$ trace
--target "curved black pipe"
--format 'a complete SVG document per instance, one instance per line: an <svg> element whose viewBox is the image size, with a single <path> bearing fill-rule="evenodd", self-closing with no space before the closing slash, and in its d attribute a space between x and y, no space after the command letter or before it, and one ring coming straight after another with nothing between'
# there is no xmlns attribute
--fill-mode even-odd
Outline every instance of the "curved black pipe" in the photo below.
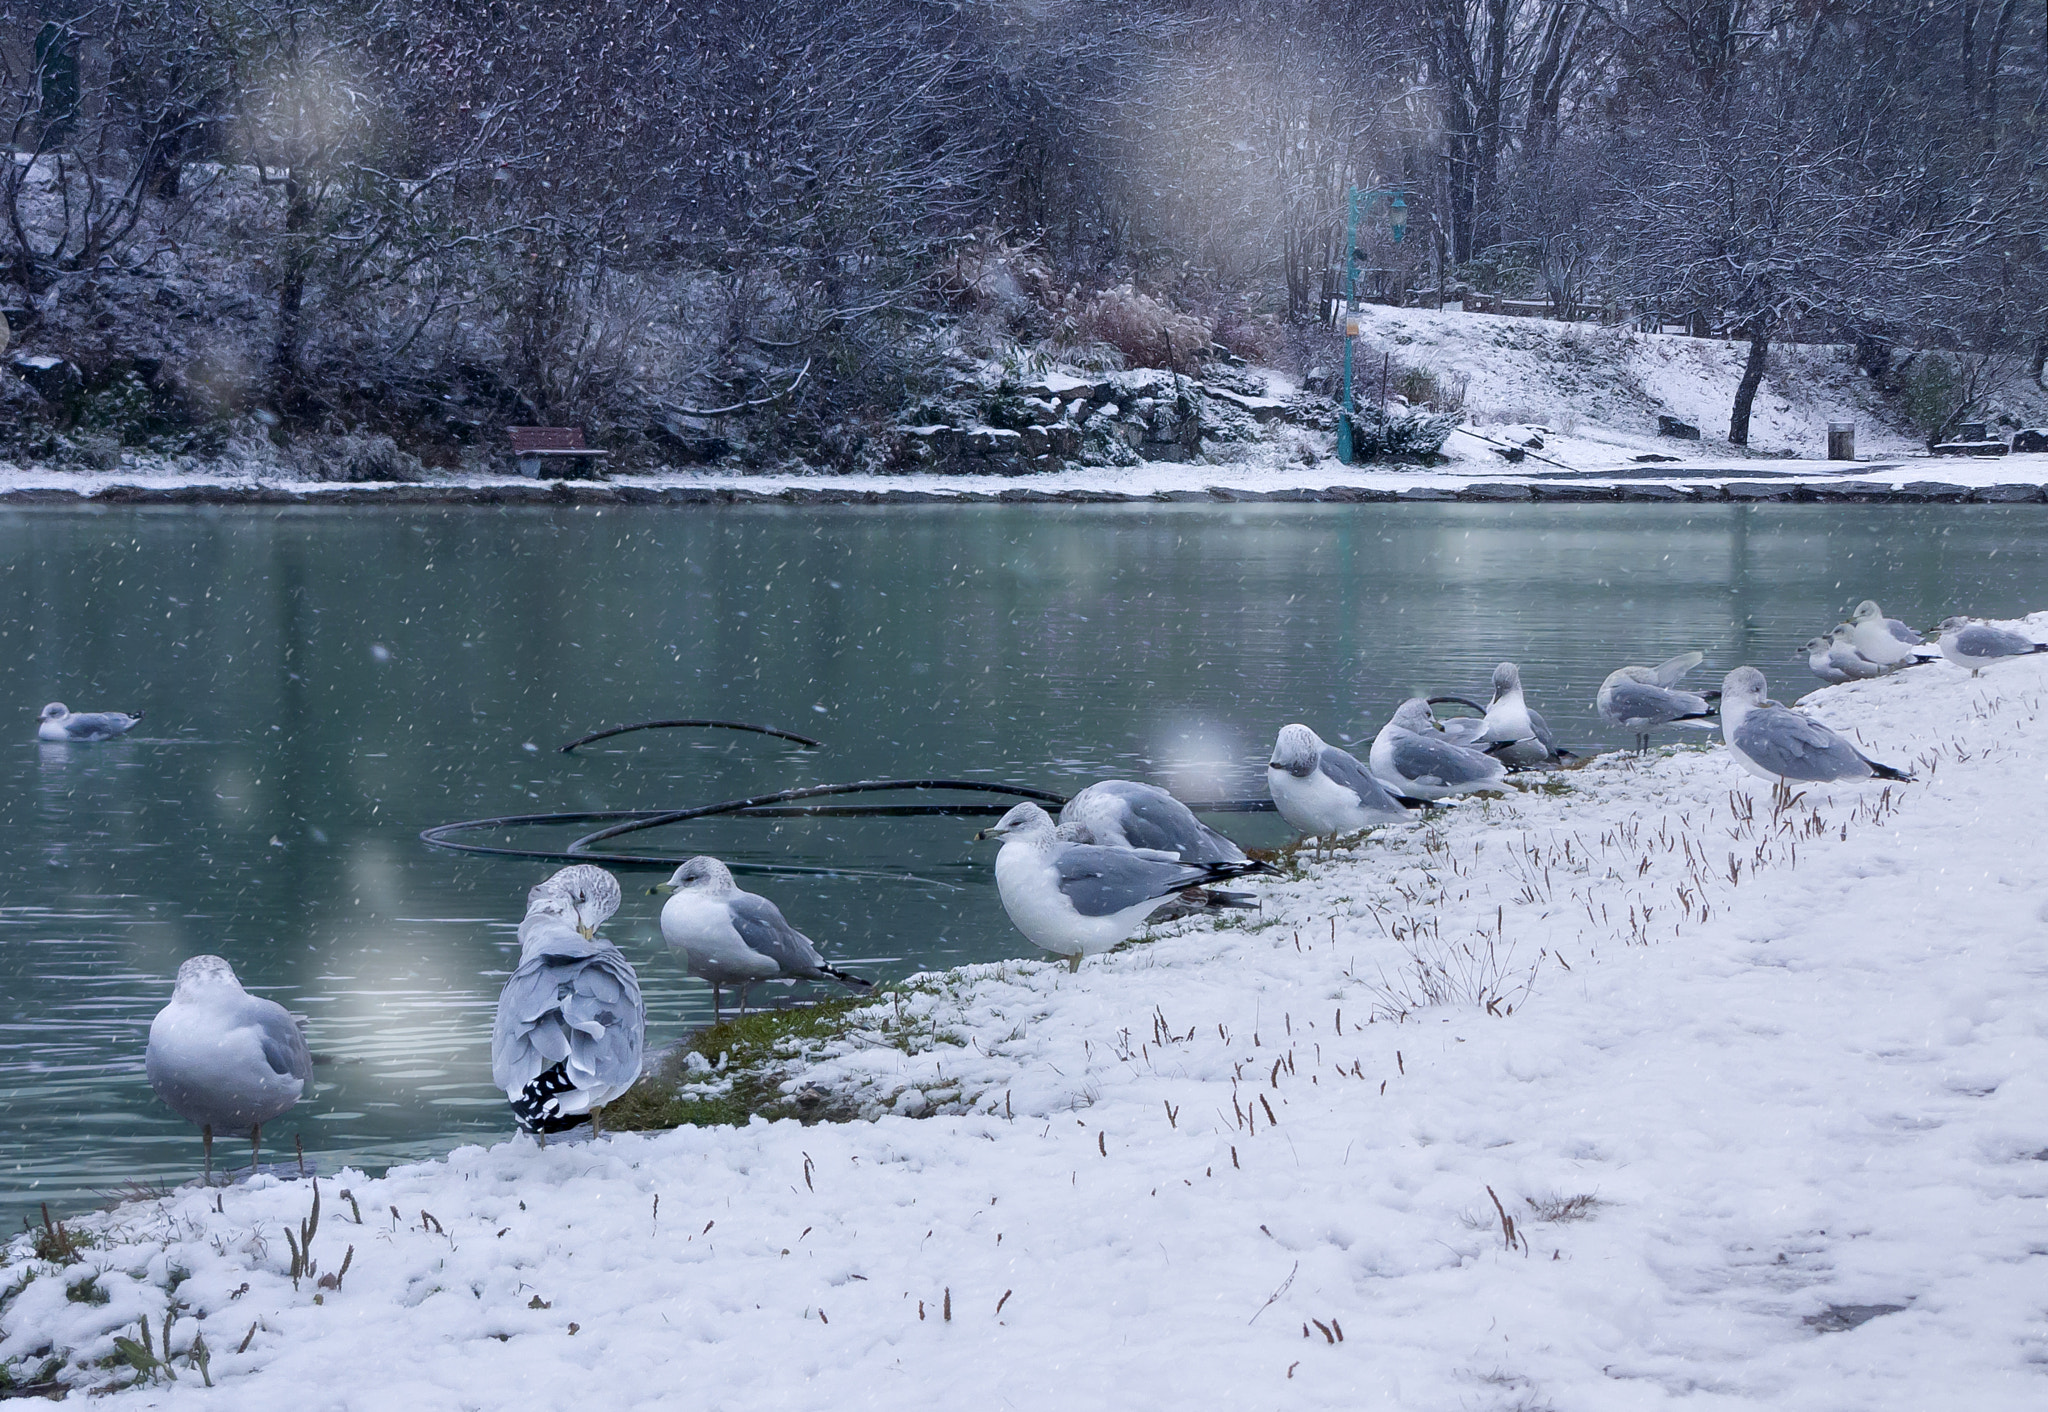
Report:
<svg viewBox="0 0 2048 1412"><path fill-rule="evenodd" d="M743 811L808 798L861 793L912 790L947 790L993 793L1059 807L1066 803L1066 796L1026 787L971 781L905 779L872 781L805 787L687 809L667 811L650 817L638 818L578 838L571 843L570 850L578 850L615 837L675 822Z"/></svg>
<svg viewBox="0 0 2048 1412"><path fill-rule="evenodd" d="M1478 712L1483 715L1488 711L1488 707L1469 699L1458 696L1438 696L1426 698L1428 704L1433 707L1442 704L1457 704L1465 706Z"/></svg>
<svg viewBox="0 0 2048 1412"><path fill-rule="evenodd" d="M625 724L590 733L557 747L560 753L569 753L579 746L632 731L663 728L718 728L761 734L791 741L808 748L823 748L823 742L798 734L776 728L739 722L707 719L674 719Z"/></svg>

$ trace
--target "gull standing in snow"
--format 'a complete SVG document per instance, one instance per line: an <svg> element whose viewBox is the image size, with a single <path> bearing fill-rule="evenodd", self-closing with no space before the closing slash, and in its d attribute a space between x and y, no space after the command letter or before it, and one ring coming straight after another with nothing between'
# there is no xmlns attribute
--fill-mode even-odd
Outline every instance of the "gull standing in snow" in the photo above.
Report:
<svg viewBox="0 0 2048 1412"><path fill-rule="evenodd" d="M739 1015L746 1015L747 989L752 983L775 979L834 980L861 992L872 988L873 982L829 966L809 937L791 927L773 901L739 889L728 867L714 857L698 856L680 865L666 882L649 889L650 893L669 895L659 919L666 945L684 953L688 973L712 984L715 1024L720 1014L722 987L731 983L740 989Z"/></svg>
<svg viewBox="0 0 2048 1412"><path fill-rule="evenodd" d="M1108 950L1133 934L1163 900L1187 889L1243 876L1258 866L1247 861L1183 863L1149 853L1060 840L1051 817L1036 804L1022 803L1009 810L997 824L975 835L976 839L999 838L1004 841L995 866L998 889L1007 914L1028 939L1043 949L1068 958L1070 970L1078 970L1081 958Z"/></svg>
<svg viewBox="0 0 2048 1412"><path fill-rule="evenodd" d="M1526 767L1553 763L1572 754L1560 748L1541 714L1527 704L1517 664L1504 661L1496 666L1492 675L1492 696L1476 739L1468 743L1483 750L1512 767Z"/></svg>
<svg viewBox="0 0 2048 1412"><path fill-rule="evenodd" d="M1815 782L1855 781L1873 778L1901 781L1913 779L1910 774L1869 759L1849 741L1825 725L1768 698L1766 680L1759 670L1745 665L1728 673L1722 686L1721 721L1724 740L1733 756L1751 773L1774 782Z"/></svg>
<svg viewBox="0 0 2048 1412"><path fill-rule="evenodd" d="M2048 644L2037 643L2022 634L1957 616L1949 618L1940 625L1939 650L1952 662L1971 671L1973 677L1986 667L2020 656L2048 651Z"/></svg>
<svg viewBox="0 0 2048 1412"><path fill-rule="evenodd" d="M539 1134L568 1130L587 1116L597 1135L601 1107L626 1092L639 1077L644 1041L644 1005L634 969L613 944L596 936L597 929L619 906L620 888L610 873L589 864L563 869L529 891L527 913L519 928L521 959L501 993L492 1038L492 1080L506 1094L520 1128Z"/></svg>
<svg viewBox="0 0 2048 1412"><path fill-rule="evenodd" d="M1836 630L1841 634L1846 628L1846 641L1864 657L1887 668L1906 666L1921 660L1923 655L1913 649L1925 643L1923 636L1899 620L1885 617L1878 604L1871 600L1864 600L1854 610L1849 621Z"/></svg>
<svg viewBox="0 0 2048 1412"><path fill-rule="evenodd" d="M1612 726L1635 732L1638 751L1648 750L1650 728L1675 722L1712 719L1714 712L1705 695L1675 690L1677 683L1704 660L1704 652L1693 651L1674 657L1654 668L1632 665L1618 669L1606 678L1597 695L1596 708L1603 721Z"/></svg>
<svg viewBox="0 0 2048 1412"><path fill-rule="evenodd" d="M74 713L61 702L52 702L42 708L37 734L39 740L47 742L85 742L107 740L125 734L143 719L144 713L102 712Z"/></svg>
<svg viewBox="0 0 2048 1412"><path fill-rule="evenodd" d="M1310 727L1295 722L1280 729L1267 769L1268 791L1284 821L1302 833L1325 839L1358 832L1373 825L1407 822L1409 810L1368 768L1343 749L1326 744Z"/></svg>
<svg viewBox="0 0 2048 1412"><path fill-rule="evenodd" d="M205 1178L210 1184L213 1137L249 1135L252 1146L252 1173L260 1152L260 1125L282 1115L303 1096L313 1077L308 1045L292 1014L276 1002L246 993L228 961L211 954L188 958L179 968L172 998L151 1023L145 1058L145 1074L153 1090L173 1111L201 1128L205 1154Z"/></svg>
<svg viewBox="0 0 2048 1412"><path fill-rule="evenodd" d="M1060 825L1075 825L1087 831L1089 841L1098 845L1165 852L1186 863L1245 862L1248 856L1231 840L1199 820L1192 810L1165 790L1149 784L1120 780L1106 780L1087 786L1067 801L1057 818ZM1278 872L1261 863L1253 871Z"/></svg>
<svg viewBox="0 0 2048 1412"><path fill-rule="evenodd" d="M1370 769L1381 781L1409 797L1434 800L1458 794L1501 788L1507 770L1499 760L1479 749L1460 745L1446 738L1436 722L1424 697L1413 697L1403 703L1377 735L1369 755Z"/></svg>

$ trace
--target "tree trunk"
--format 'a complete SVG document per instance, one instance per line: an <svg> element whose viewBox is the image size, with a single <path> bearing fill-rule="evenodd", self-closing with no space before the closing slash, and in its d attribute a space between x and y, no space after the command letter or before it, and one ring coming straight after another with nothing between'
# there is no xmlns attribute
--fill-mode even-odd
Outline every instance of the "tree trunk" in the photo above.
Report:
<svg viewBox="0 0 2048 1412"><path fill-rule="evenodd" d="M1748 356L1734 402L1728 439L1732 444L1746 447L1748 443L1752 406L1763 376L1770 339L1769 322L1761 316L1751 324Z"/></svg>
<svg viewBox="0 0 2048 1412"><path fill-rule="evenodd" d="M283 180L286 205L272 371L274 392L280 415L294 412L302 399L299 372L304 294L310 253L304 242L313 222L313 204L305 185L293 171Z"/></svg>

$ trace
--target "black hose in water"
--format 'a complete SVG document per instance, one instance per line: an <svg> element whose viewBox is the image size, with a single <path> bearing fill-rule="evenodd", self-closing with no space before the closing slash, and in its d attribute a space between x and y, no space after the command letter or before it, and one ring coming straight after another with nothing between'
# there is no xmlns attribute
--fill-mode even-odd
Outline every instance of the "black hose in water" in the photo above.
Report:
<svg viewBox="0 0 2048 1412"><path fill-rule="evenodd" d="M673 719L624 724L586 734L559 747L559 753L569 753L579 746L632 731L666 728L717 728L762 734L790 741L811 749L823 748L822 742L796 733L761 725L710 719Z"/></svg>

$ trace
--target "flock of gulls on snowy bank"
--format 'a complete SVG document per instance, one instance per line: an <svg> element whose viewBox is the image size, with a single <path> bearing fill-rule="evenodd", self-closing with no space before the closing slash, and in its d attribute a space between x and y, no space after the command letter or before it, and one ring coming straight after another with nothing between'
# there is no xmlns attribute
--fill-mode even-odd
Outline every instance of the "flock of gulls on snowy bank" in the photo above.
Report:
<svg viewBox="0 0 2048 1412"><path fill-rule="evenodd" d="M1215 886L1250 874L1273 873L1159 787L1117 779L1087 786L1064 805L1057 821L1036 803L1020 803L975 838L1003 840L994 871L1003 907L1029 941L1078 967L1082 958L1114 948L1154 917L1258 905L1255 896ZM588 863L564 868L531 889L518 934L521 958L500 996L492 1039L492 1072L522 1130L543 1135L589 1122L595 1134L603 1108L641 1076L646 1014L633 964L597 931L623 901L618 880ZM1448 696L1404 701L1361 761L1297 722L1281 728L1267 767L1268 788L1279 815L1300 833L1326 842L1406 819L1443 798L1502 789L1509 770L1545 767L1569 757L1525 697L1517 666L1499 665L1488 705ZM169 1107L202 1130L209 1182L214 1136L249 1136L254 1167L262 1127L295 1105L310 1083L313 1062L298 1022L281 1004L246 993L225 959L202 954L182 963L172 998L151 1024L145 1064L148 1081ZM1730 754L1748 771L1775 784L1907 780L1910 774L1870 759L1827 725L1769 698L1763 673L1747 665L1727 673L1718 692L1690 693L1678 684L1705 656L1694 650L1653 667L1623 666L1603 681L1596 703L1600 719L1646 746L1655 727L1717 721ZM770 900L741 890L720 860L698 856L650 891L668 895L659 918L666 945L683 953L689 973L712 984L715 1017L726 985L739 986L742 1015L749 985L766 980L833 980L864 991L872 983L834 968ZM1866 600L1848 621L1803 646L1811 670L1830 684L1870 678L1942 657L1972 672L2048 647L2005 629L1951 617L1932 644ZM142 713L75 713L54 702L42 710L38 738L50 742L107 740L130 731ZM1439 720L1431 708L1455 702L1483 714Z"/></svg>

